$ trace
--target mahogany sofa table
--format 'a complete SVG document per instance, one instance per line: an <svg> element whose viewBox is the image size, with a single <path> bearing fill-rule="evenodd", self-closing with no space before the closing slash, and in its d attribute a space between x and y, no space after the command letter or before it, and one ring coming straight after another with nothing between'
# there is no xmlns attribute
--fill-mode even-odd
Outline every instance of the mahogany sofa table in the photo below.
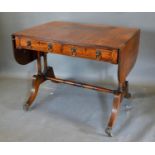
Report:
<svg viewBox="0 0 155 155"><path fill-rule="evenodd" d="M126 80L127 76L133 67L136 61L139 46L140 30L135 28L131 28L119 27L103 25L95 25L66 22L52 22L41 25L15 33L12 36L14 54L16 61L20 64L25 65L37 59L37 74L33 76L33 86L30 97L24 106L25 111L29 109L37 95L40 84L47 80L50 80L57 83L63 83L85 88L114 94L113 106L106 130L105 131L108 136L112 136L111 131L116 119L122 100L125 96L127 98L132 97L128 91L128 83ZM111 63L118 66L118 87L114 90L83 83L79 83L74 81L64 80L56 77L54 73L53 68L48 66L47 61L47 53L55 54L59 54L73 57L77 57L89 59ZM43 65L42 61L41 57L43 57Z"/></svg>

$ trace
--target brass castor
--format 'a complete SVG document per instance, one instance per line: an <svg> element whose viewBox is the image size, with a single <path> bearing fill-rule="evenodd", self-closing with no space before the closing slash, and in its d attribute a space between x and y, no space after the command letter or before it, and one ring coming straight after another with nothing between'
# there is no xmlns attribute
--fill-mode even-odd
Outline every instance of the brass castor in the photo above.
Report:
<svg viewBox="0 0 155 155"><path fill-rule="evenodd" d="M112 128L108 127L105 129L105 133L106 133L108 137L112 137L113 136L112 133Z"/></svg>
<svg viewBox="0 0 155 155"><path fill-rule="evenodd" d="M30 108L28 104L27 103L23 105L23 110L25 111L29 111L29 107Z"/></svg>

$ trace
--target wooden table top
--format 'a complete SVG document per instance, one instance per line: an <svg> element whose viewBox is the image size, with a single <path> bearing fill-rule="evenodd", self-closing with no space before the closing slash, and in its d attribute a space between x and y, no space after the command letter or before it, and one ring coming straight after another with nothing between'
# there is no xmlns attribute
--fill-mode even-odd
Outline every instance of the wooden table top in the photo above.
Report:
<svg viewBox="0 0 155 155"><path fill-rule="evenodd" d="M134 28L118 27L105 25L83 24L67 22L51 22L49 23L43 24L38 26L23 30L24 31L17 32L13 34L13 35L39 39L45 41L56 41L62 43L67 43L75 45L86 46L103 47L115 49L119 49L127 43L134 35L140 31L139 29Z"/></svg>

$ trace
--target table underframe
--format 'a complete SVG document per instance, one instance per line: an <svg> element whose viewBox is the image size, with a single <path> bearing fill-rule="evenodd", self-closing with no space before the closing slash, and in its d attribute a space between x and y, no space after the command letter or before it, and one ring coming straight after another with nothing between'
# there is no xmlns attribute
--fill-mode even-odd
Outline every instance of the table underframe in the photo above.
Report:
<svg viewBox="0 0 155 155"><path fill-rule="evenodd" d="M47 59L47 53L39 52L38 50L37 55L37 74L33 76L31 93L29 98L24 106L24 110L28 111L32 105L38 93L39 87L41 84L47 80L58 83L62 83L71 85L75 86L89 89L102 92L110 93L114 95L112 110L108 121L107 128L106 127L105 132L108 136L112 136L112 129L116 120L121 104L124 97L126 98L130 98L131 96L129 92L128 91L128 81L124 81L126 82L122 85L123 84L119 84L118 89L114 90L113 90L106 88L92 85L84 83L77 82L68 80L64 80L56 77L54 73L53 68L48 66ZM43 63L42 65L42 60L41 58L43 55Z"/></svg>

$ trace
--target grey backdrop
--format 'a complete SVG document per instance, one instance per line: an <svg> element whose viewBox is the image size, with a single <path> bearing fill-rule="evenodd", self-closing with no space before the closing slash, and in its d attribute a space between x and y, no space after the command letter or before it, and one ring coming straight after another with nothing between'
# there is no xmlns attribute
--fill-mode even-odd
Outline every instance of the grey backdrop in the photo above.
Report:
<svg viewBox="0 0 155 155"><path fill-rule="evenodd" d="M35 66L34 63L24 66L17 64L14 59L12 50L11 39L10 35L14 32L39 24L51 21L59 20L64 21L72 21L86 23L97 23L102 24L102 23L119 26L136 27L141 28L141 39L139 52L139 56L135 67L131 73L128 78L133 85L134 83L141 84L148 84L154 83L155 69L155 17L155 13L0 13L0 76L9 76L26 78L29 77L33 74ZM54 68L57 75L61 77L76 77L76 79L80 79L99 80L105 80L116 81L116 67L113 65L109 65L106 63L101 63L94 61L79 59L73 59L66 57L55 55L49 55L49 62Z"/></svg>

